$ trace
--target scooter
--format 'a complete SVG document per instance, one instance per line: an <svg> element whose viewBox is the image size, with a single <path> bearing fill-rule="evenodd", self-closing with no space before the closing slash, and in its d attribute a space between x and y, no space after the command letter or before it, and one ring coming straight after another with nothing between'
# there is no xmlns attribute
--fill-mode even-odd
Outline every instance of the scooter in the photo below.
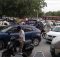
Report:
<svg viewBox="0 0 60 57"><path fill-rule="evenodd" d="M11 55L14 56L20 52L19 49L20 49L19 46L20 45L18 40L14 39L16 38L11 38L9 42L8 41L8 46L7 47L2 53L2 57L11 57ZM22 50L22 57L27 57L31 55L32 51L34 48L34 47L31 40L27 40L26 42L25 40L24 46Z"/></svg>

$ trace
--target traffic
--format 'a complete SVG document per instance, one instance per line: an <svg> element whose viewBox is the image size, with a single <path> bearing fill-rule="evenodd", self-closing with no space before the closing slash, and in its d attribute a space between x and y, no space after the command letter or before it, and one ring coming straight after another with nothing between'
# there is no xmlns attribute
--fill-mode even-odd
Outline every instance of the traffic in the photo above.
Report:
<svg viewBox="0 0 60 57"><path fill-rule="evenodd" d="M59 53L58 48L59 50L59 34L60 36L59 32L60 26L55 25L55 27L51 21L50 20L51 24L50 22L48 26L46 22L42 22L45 20L42 21L34 20L27 20L29 21L22 22L18 24L9 25L8 27L8 25L4 26L5 27L1 29L0 32L0 50L2 50L4 51L2 52L2 57L5 57L3 56L7 57L11 57L11 55L14 56L19 53L19 41L16 40L19 38L19 30L18 32L17 28L19 25L24 32L25 34L25 40L23 50L22 54L23 52L22 56L24 57L25 55L27 57L31 55L35 48L36 47L38 47L41 43L43 40L47 43L45 45L49 43L51 44L49 44L50 46L50 51L48 52L50 52L52 57L55 56L57 56ZM36 54L42 52L43 56L44 55L43 51L37 51ZM55 47L56 44L57 47ZM56 48L56 52L55 50ZM33 56L35 56L34 54ZM4 50L3 49L6 49Z"/></svg>

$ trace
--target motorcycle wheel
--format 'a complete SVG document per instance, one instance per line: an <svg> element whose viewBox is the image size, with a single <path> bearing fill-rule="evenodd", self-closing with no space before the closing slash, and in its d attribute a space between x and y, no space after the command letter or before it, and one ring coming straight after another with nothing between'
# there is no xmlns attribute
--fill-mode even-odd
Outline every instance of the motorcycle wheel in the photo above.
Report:
<svg viewBox="0 0 60 57"><path fill-rule="evenodd" d="M45 39L46 37L46 33L42 33L41 36L41 38Z"/></svg>
<svg viewBox="0 0 60 57"><path fill-rule="evenodd" d="M4 53L3 51L2 56L3 57L10 57L12 56L8 55L8 53Z"/></svg>

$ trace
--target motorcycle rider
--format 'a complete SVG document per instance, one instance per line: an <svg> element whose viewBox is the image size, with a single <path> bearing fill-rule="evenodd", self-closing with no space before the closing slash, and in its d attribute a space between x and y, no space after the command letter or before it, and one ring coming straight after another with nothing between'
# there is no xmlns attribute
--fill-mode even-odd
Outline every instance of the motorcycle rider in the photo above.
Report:
<svg viewBox="0 0 60 57"><path fill-rule="evenodd" d="M43 23L42 22L38 22L37 24L36 22L36 26L39 30L40 28L41 34L44 32L45 32Z"/></svg>
<svg viewBox="0 0 60 57"><path fill-rule="evenodd" d="M21 27L19 26L18 25L17 29L19 33L19 37L18 40L20 43L20 51L22 54L23 45L24 47L25 38L25 34Z"/></svg>

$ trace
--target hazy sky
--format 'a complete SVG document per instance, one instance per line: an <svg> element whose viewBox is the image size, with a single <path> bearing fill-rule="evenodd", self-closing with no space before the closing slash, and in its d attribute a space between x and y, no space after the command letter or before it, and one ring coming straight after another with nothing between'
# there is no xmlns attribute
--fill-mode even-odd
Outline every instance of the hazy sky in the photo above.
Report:
<svg viewBox="0 0 60 57"><path fill-rule="evenodd" d="M51 11L56 11L60 10L60 0L45 0L47 4L47 8L46 6L43 10L44 12Z"/></svg>

